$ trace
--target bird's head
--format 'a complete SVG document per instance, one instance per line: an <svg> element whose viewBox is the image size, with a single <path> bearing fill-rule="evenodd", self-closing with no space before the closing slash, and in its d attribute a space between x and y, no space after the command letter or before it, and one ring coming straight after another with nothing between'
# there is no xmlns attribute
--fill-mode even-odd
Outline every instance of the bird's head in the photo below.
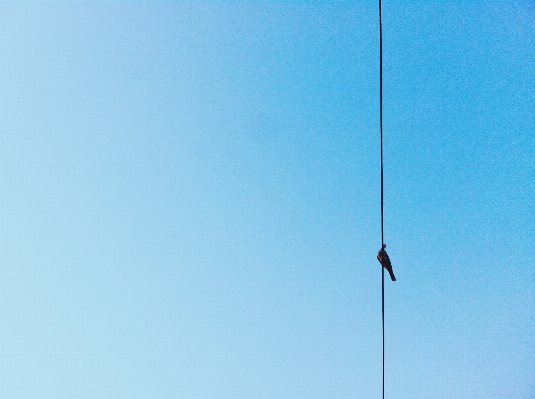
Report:
<svg viewBox="0 0 535 399"><path fill-rule="evenodd" d="M382 244L382 247L383 249L386 248L386 244Z"/></svg>

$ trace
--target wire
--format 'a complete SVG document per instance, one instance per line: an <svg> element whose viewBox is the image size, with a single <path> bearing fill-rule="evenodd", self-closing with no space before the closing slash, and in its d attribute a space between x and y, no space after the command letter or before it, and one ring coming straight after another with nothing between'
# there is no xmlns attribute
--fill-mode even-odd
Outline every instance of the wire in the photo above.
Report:
<svg viewBox="0 0 535 399"><path fill-rule="evenodd" d="M379 56L380 82L380 163L381 197L381 238L382 244L381 248L383 248L384 242L384 198L383 175L383 99L382 58L382 1L379 0L379 46L380 52ZM385 385L385 341L384 318L384 308L385 304L384 291L384 268L381 263L382 279L382 398L384 399Z"/></svg>

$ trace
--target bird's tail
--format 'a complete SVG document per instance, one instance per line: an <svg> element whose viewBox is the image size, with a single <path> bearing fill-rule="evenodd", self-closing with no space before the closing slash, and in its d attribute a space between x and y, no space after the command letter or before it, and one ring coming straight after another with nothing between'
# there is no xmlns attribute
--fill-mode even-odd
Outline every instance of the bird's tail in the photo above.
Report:
<svg viewBox="0 0 535 399"><path fill-rule="evenodd" d="M396 281L396 278L392 270L389 270L387 269L390 275L392 281Z"/></svg>

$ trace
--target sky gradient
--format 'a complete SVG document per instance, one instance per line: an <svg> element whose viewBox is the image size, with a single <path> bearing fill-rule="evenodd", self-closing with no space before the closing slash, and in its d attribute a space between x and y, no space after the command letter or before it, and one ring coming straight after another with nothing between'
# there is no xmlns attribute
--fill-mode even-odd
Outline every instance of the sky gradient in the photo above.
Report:
<svg viewBox="0 0 535 399"><path fill-rule="evenodd" d="M278 398L379 398L381 394L381 268L375 257L381 245L379 142L379 51L377 2L16 2L2 1L0 8L0 294L0 396L4 398ZM386 281L386 397L405 399L535 399L535 3L531 1L383 1L385 238L398 282Z"/></svg>

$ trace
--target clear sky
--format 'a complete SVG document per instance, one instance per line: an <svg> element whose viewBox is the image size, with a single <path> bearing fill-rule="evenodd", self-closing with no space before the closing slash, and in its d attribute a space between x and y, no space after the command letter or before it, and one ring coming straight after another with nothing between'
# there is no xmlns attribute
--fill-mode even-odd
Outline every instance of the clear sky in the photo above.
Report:
<svg viewBox="0 0 535 399"><path fill-rule="evenodd" d="M375 257L381 243L380 215L378 21L377 2L124 2L44 3L0 2L0 91L1 211L0 394L1 398L159 398L244 399L381 398L381 268ZM398 282L386 281L386 397L404 399L534 399L535 393L535 3L531 1L383 1L384 67L385 238Z"/></svg>

